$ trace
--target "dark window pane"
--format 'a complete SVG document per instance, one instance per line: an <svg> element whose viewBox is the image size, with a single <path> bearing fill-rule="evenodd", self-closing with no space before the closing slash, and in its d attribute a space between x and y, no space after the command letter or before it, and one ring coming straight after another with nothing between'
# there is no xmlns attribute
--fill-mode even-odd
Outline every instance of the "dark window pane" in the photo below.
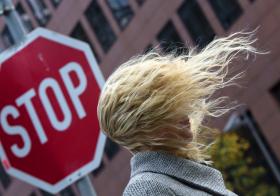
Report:
<svg viewBox="0 0 280 196"><path fill-rule="evenodd" d="M60 4L62 0L51 0L51 4L52 3L54 7L56 7Z"/></svg>
<svg viewBox="0 0 280 196"><path fill-rule="evenodd" d="M20 17L22 22L24 25L26 31L29 32L33 30L33 26L31 20L29 16L25 11L20 3L18 3L16 7L16 11L17 11Z"/></svg>
<svg viewBox="0 0 280 196"><path fill-rule="evenodd" d="M188 30L192 38L197 45L202 48L203 47L213 40L215 34L213 30L202 11L199 5L196 0L185 0L181 7L179 8L178 13L179 16L184 24Z"/></svg>
<svg viewBox="0 0 280 196"><path fill-rule="evenodd" d="M96 1L97 0L93 0L90 5L87 9L85 13L86 16L89 22L92 27L93 31L95 32L96 36L100 43L102 47L105 52L109 52L108 51L115 41L116 40L116 36L113 31L110 25L104 15L102 10Z"/></svg>
<svg viewBox="0 0 280 196"><path fill-rule="evenodd" d="M224 29L227 30L239 17L242 13L242 10L237 0L209 0L210 4L212 7L215 13L219 19Z"/></svg>
<svg viewBox="0 0 280 196"><path fill-rule="evenodd" d="M11 181L10 177L8 176L3 167L1 163L0 164L0 180L2 184L5 189L10 185Z"/></svg>
<svg viewBox="0 0 280 196"><path fill-rule="evenodd" d="M271 93L274 97L279 105L280 107L280 81L277 83L275 83L277 84L273 86L270 91Z"/></svg>
<svg viewBox="0 0 280 196"><path fill-rule="evenodd" d="M7 48L11 46L15 43L14 39L12 37L11 33L8 28L9 27L5 26L1 34L3 43L5 44L3 45Z"/></svg>
<svg viewBox="0 0 280 196"><path fill-rule="evenodd" d="M132 18L133 16L133 12L128 2L128 0L107 0L107 3L111 10L114 16L114 17L118 23L121 29L124 29L128 24Z"/></svg>
<svg viewBox="0 0 280 196"><path fill-rule="evenodd" d="M105 147L105 152L108 158L111 159L117 154L120 149L119 145L114 142L108 138L107 139Z"/></svg>
<svg viewBox="0 0 280 196"><path fill-rule="evenodd" d="M75 196L75 195L72 189L70 188L72 187L68 187L66 188L60 192L60 195L63 196Z"/></svg>
<svg viewBox="0 0 280 196"><path fill-rule="evenodd" d="M97 62L99 62L99 59L96 52L94 51L96 51L94 47L90 41L88 37L81 24L79 22L75 27L73 31L71 32L70 36L72 37L88 43L90 46L93 52L95 57L96 57Z"/></svg>
<svg viewBox="0 0 280 196"><path fill-rule="evenodd" d="M34 15L40 26L44 26L46 25L50 18L50 12L47 8L44 2L45 1L39 0L27 0L28 3Z"/></svg>
<svg viewBox="0 0 280 196"><path fill-rule="evenodd" d="M99 175L100 172L104 169L104 165L103 160L100 164L100 166L92 172L93 176L95 176L95 177Z"/></svg>
<svg viewBox="0 0 280 196"><path fill-rule="evenodd" d="M144 4L145 0L136 0L137 4L141 6Z"/></svg>
<svg viewBox="0 0 280 196"><path fill-rule="evenodd" d="M160 45L164 52L170 52L174 50L178 50L179 51L184 45L173 24L170 20L162 29L157 36L157 39L160 43Z"/></svg>

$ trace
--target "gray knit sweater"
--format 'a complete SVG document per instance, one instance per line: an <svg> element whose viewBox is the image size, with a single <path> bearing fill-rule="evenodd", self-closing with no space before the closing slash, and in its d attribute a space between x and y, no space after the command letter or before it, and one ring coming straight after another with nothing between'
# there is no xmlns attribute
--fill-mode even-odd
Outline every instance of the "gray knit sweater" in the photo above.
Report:
<svg viewBox="0 0 280 196"><path fill-rule="evenodd" d="M187 196L191 195L200 196L218 195L231 196L237 196L234 193L226 189L221 173L217 170L211 167L186 159L177 157L168 153L151 151L153 152L139 152L134 155L131 160L131 177L129 182L124 191L123 196Z"/></svg>

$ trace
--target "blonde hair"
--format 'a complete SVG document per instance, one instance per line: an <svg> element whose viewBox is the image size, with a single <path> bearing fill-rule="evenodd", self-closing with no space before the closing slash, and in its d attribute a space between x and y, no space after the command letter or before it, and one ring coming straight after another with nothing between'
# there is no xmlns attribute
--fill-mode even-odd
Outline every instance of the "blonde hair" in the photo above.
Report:
<svg viewBox="0 0 280 196"><path fill-rule="evenodd" d="M228 97L224 96L213 99L212 96L218 90L228 86L236 84L235 80L244 76L244 71L238 73L229 77L229 66L234 59L240 54L244 54L247 60L249 53L259 53L252 45L256 40L252 33L240 32L230 35L227 37L215 39L204 48L200 50L196 48L190 48L186 54L175 55L175 53L163 54L154 50L142 55L134 57L118 67L107 80L99 98L98 109L98 116L101 128L108 137L128 149L133 153L141 151L156 150L168 152L190 159L200 162L211 163L205 160L209 158L205 151L209 145L206 141L205 133L208 134L213 130L203 125L203 119L208 116L213 117L218 117L237 107L238 105L224 104ZM182 119L189 119L191 135L189 138L181 137L186 127L182 127L177 124ZM169 130L167 134L162 134L162 129Z"/></svg>

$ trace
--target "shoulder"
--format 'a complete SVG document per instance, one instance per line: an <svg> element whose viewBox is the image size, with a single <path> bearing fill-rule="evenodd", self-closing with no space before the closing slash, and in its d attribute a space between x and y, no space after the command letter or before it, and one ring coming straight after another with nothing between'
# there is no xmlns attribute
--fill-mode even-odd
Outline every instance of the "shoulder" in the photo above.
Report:
<svg viewBox="0 0 280 196"><path fill-rule="evenodd" d="M175 194L169 186L159 179L162 179L158 176L147 172L136 175L132 178L131 178L124 191L123 196L154 196L158 195L167 196L175 196Z"/></svg>
<svg viewBox="0 0 280 196"><path fill-rule="evenodd" d="M123 196L175 196L189 196L193 195L208 196L213 195L208 193L201 189L197 189L195 186L191 186L180 181L175 180L175 179L170 177L170 176L158 173L148 172L144 172L139 174L138 174L131 178L125 189L123 193ZM228 191L226 195L229 196L238 196L233 193L229 191Z"/></svg>

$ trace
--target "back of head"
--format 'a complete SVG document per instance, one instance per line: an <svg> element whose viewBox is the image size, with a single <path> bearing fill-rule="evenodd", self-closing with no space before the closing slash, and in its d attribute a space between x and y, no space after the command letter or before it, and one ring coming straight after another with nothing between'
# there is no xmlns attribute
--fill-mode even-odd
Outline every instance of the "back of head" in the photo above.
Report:
<svg viewBox="0 0 280 196"><path fill-rule="evenodd" d="M229 77L229 66L233 60L243 54L247 57L249 53L258 53L252 45L256 40L251 33L236 33L224 38L215 39L202 50L193 49L189 49L188 53L179 55L173 54L163 54L153 51L143 55L134 57L125 63L119 66L107 80L99 98L98 109L98 116L101 128L108 137L134 153L141 151L156 150L168 152L190 159L201 162L205 161L207 157L205 151L208 145L205 141L205 132L208 136L210 129L203 125L203 119L208 116L214 117L218 117L238 106L225 104L227 97L219 97L214 99L212 96L216 91L227 86L235 84L236 79L240 78L245 72L241 72Z"/></svg>

